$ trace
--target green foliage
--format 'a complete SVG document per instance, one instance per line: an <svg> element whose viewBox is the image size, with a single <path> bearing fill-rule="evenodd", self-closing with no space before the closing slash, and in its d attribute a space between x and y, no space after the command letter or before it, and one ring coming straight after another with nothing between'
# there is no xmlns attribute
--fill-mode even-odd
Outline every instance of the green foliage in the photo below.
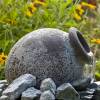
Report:
<svg viewBox="0 0 100 100"><path fill-rule="evenodd" d="M26 16L26 12L28 8L28 2L25 2L25 0L0 0L3 2L1 3L0 4L0 37L0 47L2 47L5 52L8 53L13 44L20 38L27 33L39 28L48 27L58 28L64 30L68 30L66 29L72 26L77 26L77 24L73 18L71 16L75 7L75 6L72 2L72 0L68 0L68 2L66 2L63 0L46 0L47 7L44 7L42 6L36 9L38 10L32 14L34 15L30 17Z"/></svg>
<svg viewBox="0 0 100 100"><path fill-rule="evenodd" d="M14 44L19 39L26 34L30 32L39 28L44 28L49 27L54 28L58 28L67 32L70 27L77 27L80 31L84 33L84 37L86 38L92 49L98 61L100 58L100 53L98 53L100 50L100 46L91 43L91 39L96 38L98 38L100 35L100 13L99 13L95 10L86 10L82 16L81 15L82 19L79 21L74 18L73 15L76 9L76 5L78 4L80 0L76 0L76 2L75 3L71 2L74 0L45 0L46 6L40 6L36 8L37 10L31 14L33 15L31 16L27 16L27 11L29 8L29 2L27 2L32 0L0 0L0 48L3 48L3 50L7 55ZM2 66L0 66L0 76L2 79L4 76L4 67ZM100 63L99 65L97 64L98 67L95 69L98 70L100 70ZM97 71L96 72L96 77L98 76ZM91 14L92 12L92 16L90 16ZM2 75L3 77L1 77Z"/></svg>
<svg viewBox="0 0 100 100"><path fill-rule="evenodd" d="M100 81L100 61L97 61L96 64L96 73L95 74L96 80Z"/></svg>
<svg viewBox="0 0 100 100"><path fill-rule="evenodd" d="M0 80L5 79L4 67L3 65L0 65Z"/></svg>

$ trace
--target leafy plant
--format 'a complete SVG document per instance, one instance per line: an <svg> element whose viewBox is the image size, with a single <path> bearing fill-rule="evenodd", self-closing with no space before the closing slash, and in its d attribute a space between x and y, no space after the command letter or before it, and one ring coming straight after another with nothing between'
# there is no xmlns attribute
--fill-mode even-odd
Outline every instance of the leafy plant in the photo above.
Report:
<svg viewBox="0 0 100 100"><path fill-rule="evenodd" d="M88 42L94 54L97 59L97 61L100 61L100 52L99 54L100 48L100 43L97 41L100 41L100 18L100 14L97 9L96 5L89 4L85 2L79 2L82 0L75 0L75 2L72 1L74 0L47 0L43 1L39 0L0 0L0 48L2 48L4 53L7 54L8 54L11 48L15 43L17 41L23 36L28 33L39 28L44 28L49 27L54 28L58 28L67 32L70 27L76 27L81 31ZM3 71L3 66L1 67L0 65L0 67L2 70ZM98 68L98 66L96 70L100 70ZM95 39L95 42L92 41ZM0 73L4 73L4 72L0 72ZM96 65L99 66L100 66L100 65Z"/></svg>
<svg viewBox="0 0 100 100"><path fill-rule="evenodd" d="M95 74L96 80L100 81L100 61L97 61L96 64L96 70Z"/></svg>
<svg viewBox="0 0 100 100"><path fill-rule="evenodd" d="M0 65L0 80L5 79L4 67L3 65Z"/></svg>

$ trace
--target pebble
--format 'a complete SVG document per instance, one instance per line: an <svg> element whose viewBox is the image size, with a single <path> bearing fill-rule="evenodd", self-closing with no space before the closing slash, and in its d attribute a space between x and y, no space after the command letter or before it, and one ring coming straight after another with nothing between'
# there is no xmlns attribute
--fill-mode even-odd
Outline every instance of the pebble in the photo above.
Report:
<svg viewBox="0 0 100 100"><path fill-rule="evenodd" d="M15 100L16 98L20 98L19 97L23 91L24 91L28 88L32 86L35 86L36 84L36 77L32 76L34 75L29 74L25 74L23 75L22 75L14 80L3 92L3 93L1 94L6 95L8 96L10 100Z"/></svg>
<svg viewBox="0 0 100 100"><path fill-rule="evenodd" d="M34 88L35 87L31 87L27 89L27 90L22 93L21 100L33 100L34 99L39 98L40 94L41 96L41 91Z"/></svg>
<svg viewBox="0 0 100 100"><path fill-rule="evenodd" d="M41 84L40 89L42 92L49 90L53 93L55 94L56 89L56 85L52 79L50 78L46 78L48 79L44 79Z"/></svg>
<svg viewBox="0 0 100 100"><path fill-rule="evenodd" d="M78 93L73 87L70 83L64 83L64 84L60 86L57 88L57 92L56 96L58 100L80 100L80 97Z"/></svg>
<svg viewBox="0 0 100 100"><path fill-rule="evenodd" d="M53 94L50 90L43 92L40 97L40 100L55 100L55 96Z"/></svg>

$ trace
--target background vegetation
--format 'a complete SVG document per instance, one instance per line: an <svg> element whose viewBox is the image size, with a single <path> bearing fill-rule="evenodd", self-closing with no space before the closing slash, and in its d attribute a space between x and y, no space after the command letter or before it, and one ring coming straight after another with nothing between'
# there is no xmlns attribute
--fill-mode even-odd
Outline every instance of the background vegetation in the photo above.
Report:
<svg viewBox="0 0 100 100"><path fill-rule="evenodd" d="M82 32L83 32L84 37L86 38L96 58L96 73L95 73L97 81L98 80L100 80L100 8L99 1L93 0L74 0L74 3L73 0L29 0L0 0L0 79L4 79L4 64L8 54L11 48L14 44L19 39L26 34L30 32L39 28L50 27L54 28L58 28L67 32L70 27L76 27Z"/></svg>

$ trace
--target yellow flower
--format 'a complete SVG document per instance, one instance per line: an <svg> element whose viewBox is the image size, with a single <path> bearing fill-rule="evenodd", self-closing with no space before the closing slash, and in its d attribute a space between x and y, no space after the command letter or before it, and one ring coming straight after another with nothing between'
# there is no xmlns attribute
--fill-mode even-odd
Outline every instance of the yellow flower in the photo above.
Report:
<svg viewBox="0 0 100 100"><path fill-rule="evenodd" d="M76 20L81 20L81 16L77 13L75 11L74 15L73 15Z"/></svg>
<svg viewBox="0 0 100 100"><path fill-rule="evenodd" d="M26 13L27 16L31 17L32 15L32 13L28 10Z"/></svg>
<svg viewBox="0 0 100 100"><path fill-rule="evenodd" d="M79 13L81 16L84 12L84 10L82 9L81 10L80 8Z"/></svg>
<svg viewBox="0 0 100 100"><path fill-rule="evenodd" d="M91 40L92 43L96 42L96 39L95 38Z"/></svg>
<svg viewBox="0 0 100 100"><path fill-rule="evenodd" d="M82 5L78 4L76 5L76 9L80 10L81 8L82 10Z"/></svg>
<svg viewBox="0 0 100 100"><path fill-rule="evenodd" d="M0 59L0 65L4 64L4 59L3 61L1 57Z"/></svg>
<svg viewBox="0 0 100 100"><path fill-rule="evenodd" d="M91 4L85 3L87 2L82 2L82 4L81 2L82 6L84 6L94 10L95 8L96 10L96 6Z"/></svg>
<svg viewBox="0 0 100 100"><path fill-rule="evenodd" d="M38 9L33 5L31 9L32 13L36 11Z"/></svg>
<svg viewBox="0 0 100 100"><path fill-rule="evenodd" d="M28 10L26 11L26 15L30 17L34 14L33 13L38 9L33 5L35 4L31 3L28 5Z"/></svg>
<svg viewBox="0 0 100 100"><path fill-rule="evenodd" d="M84 10L82 9L82 5L78 4L76 7L76 10L78 10L78 12L81 16L84 12Z"/></svg>
<svg viewBox="0 0 100 100"><path fill-rule="evenodd" d="M77 4L76 7L74 14L75 15L73 15L76 20L81 20L81 18L84 12L84 10L83 10L81 5L79 4Z"/></svg>
<svg viewBox="0 0 100 100"><path fill-rule="evenodd" d="M47 6L45 2L39 1L37 0L33 2L34 6L37 6L35 7L42 5L43 6Z"/></svg>
<svg viewBox="0 0 100 100"><path fill-rule="evenodd" d="M95 38L91 40L91 42L96 44L100 44L100 39L95 39Z"/></svg>
<svg viewBox="0 0 100 100"><path fill-rule="evenodd" d="M5 55L3 54L5 53L0 53L0 64L4 64L4 63L6 60L7 56Z"/></svg>
<svg viewBox="0 0 100 100"><path fill-rule="evenodd" d="M100 39L97 39L96 42L96 44L100 44Z"/></svg>

